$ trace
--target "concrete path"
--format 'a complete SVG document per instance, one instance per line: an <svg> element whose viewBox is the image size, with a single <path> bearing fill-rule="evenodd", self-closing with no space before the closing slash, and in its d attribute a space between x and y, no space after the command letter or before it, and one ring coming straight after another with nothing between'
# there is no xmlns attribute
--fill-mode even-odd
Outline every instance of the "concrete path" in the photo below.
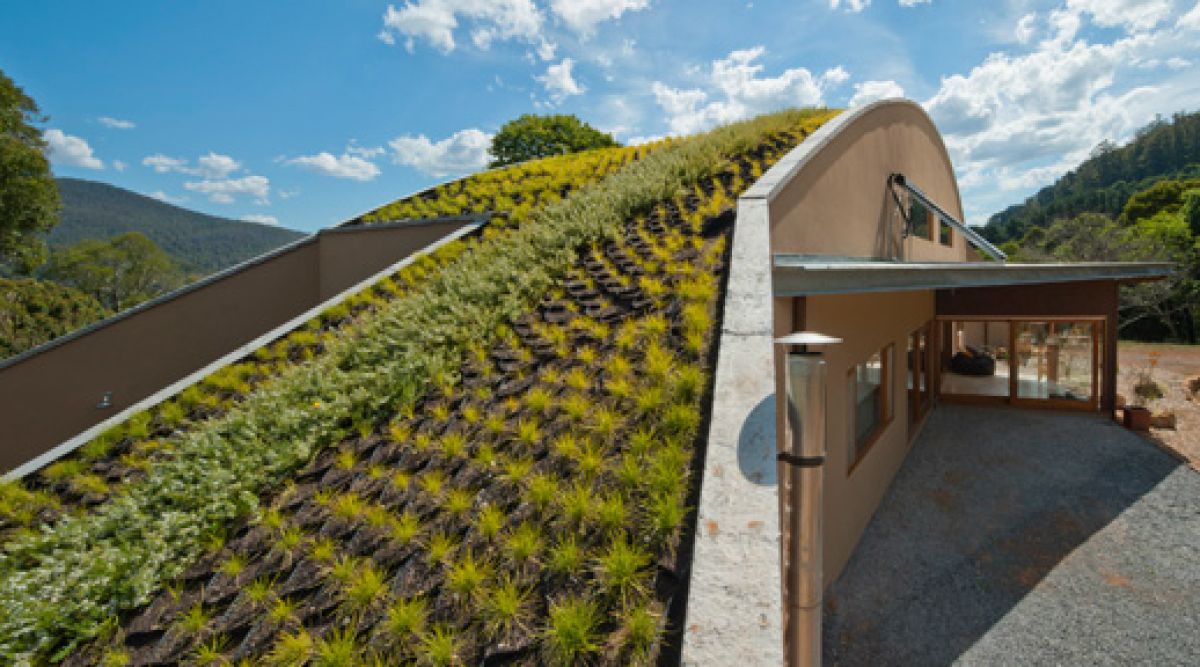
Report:
<svg viewBox="0 0 1200 667"><path fill-rule="evenodd" d="M933 413L843 574L827 594L824 648L826 665L1200 665L1200 475L1133 434L1102 418L1061 413L942 405Z"/></svg>

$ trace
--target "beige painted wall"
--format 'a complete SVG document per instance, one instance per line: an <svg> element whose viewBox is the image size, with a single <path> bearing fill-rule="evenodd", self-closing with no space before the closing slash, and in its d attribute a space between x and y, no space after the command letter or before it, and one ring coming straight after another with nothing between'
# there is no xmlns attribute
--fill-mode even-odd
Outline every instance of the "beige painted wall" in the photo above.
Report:
<svg viewBox="0 0 1200 667"><path fill-rule="evenodd" d="M909 450L910 432L907 385L907 352L909 335L934 317L935 299L933 291L880 294L809 296L804 302L806 328L844 338L844 342L825 351L828 368L827 403L827 449L824 508L825 512L824 573L826 586L836 580ZM890 343L894 345L890 370L891 423L850 473L850 417L852 410L847 399L847 372Z"/></svg>
<svg viewBox="0 0 1200 667"><path fill-rule="evenodd" d="M860 257L902 258L912 260L963 261L975 254L956 231L951 248L923 238L901 239L902 222L886 183L890 173L902 173L943 208L962 220L962 208L953 169L938 132L924 112L910 103L880 106L853 121L816 154L771 203L772 252Z"/></svg>
<svg viewBox="0 0 1200 667"><path fill-rule="evenodd" d="M69 335L0 367L0 471L8 472L215 361L362 280L469 223L461 220L406 227L368 227L318 235L313 241L232 272L203 285L187 288L147 307L122 314L74 336ZM112 407L103 410L96 407L106 392L112 392Z"/></svg>

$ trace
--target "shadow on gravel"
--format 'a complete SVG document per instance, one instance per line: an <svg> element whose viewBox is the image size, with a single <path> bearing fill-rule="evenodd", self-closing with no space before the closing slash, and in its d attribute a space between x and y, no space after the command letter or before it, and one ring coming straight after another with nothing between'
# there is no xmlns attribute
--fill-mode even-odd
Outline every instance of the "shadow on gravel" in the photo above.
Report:
<svg viewBox="0 0 1200 667"><path fill-rule="evenodd" d="M824 625L824 660L826 665L943 665L955 662L1001 620L1070 554L1155 488L1180 464L1109 421L1091 416L944 405L935 410L838 581L827 591ZM1064 608L1090 602L1077 598L1096 588L1130 586L1117 571L1098 578L1094 569L1086 574L1070 574L1083 584L1057 593ZM1105 532L1105 548L1119 549L1131 536L1122 530ZM1010 656L1017 664L1025 660L1019 654Z"/></svg>

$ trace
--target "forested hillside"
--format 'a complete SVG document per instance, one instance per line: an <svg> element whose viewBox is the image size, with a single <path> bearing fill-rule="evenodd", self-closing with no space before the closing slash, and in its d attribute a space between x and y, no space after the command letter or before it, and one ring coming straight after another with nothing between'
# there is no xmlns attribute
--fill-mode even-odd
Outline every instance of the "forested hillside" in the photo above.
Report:
<svg viewBox="0 0 1200 667"><path fill-rule="evenodd" d="M84 239L108 239L129 231L139 231L165 251L188 274L209 274L285 244L303 236L300 232L267 225L205 215L107 184L61 177L57 181L62 204L59 223L46 239L55 248L73 244Z"/></svg>
<svg viewBox="0 0 1200 667"><path fill-rule="evenodd" d="M1092 156L1078 167L1021 204L997 213L990 218L983 232L988 239L997 243L1020 239L1033 227L1046 227L1056 220L1072 218L1084 212L1099 213L1113 218L1120 214L1130 197L1164 178L1179 180L1200 177L1200 113L1175 115L1169 122L1161 119L1140 130L1132 142L1120 147L1107 142L1097 147Z"/></svg>

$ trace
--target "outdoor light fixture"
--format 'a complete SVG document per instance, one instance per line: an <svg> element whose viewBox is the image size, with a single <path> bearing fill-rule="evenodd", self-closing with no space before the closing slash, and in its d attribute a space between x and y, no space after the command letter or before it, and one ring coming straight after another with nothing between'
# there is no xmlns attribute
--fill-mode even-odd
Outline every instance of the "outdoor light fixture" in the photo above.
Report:
<svg viewBox="0 0 1200 667"><path fill-rule="evenodd" d="M113 391L106 391L103 395L100 401L95 408L100 409L106 409L111 408L113 404L112 400L113 396Z"/></svg>
<svg viewBox="0 0 1200 667"><path fill-rule="evenodd" d="M823 482L825 454L826 364L821 353L810 348L842 343L842 339L805 330L776 339L774 343L784 346L798 346L796 350L787 350L785 382L789 449L778 454L778 459L789 466L791 502L788 564L787 571L788 598L787 639L791 644L790 663L797 666L816 667L821 664L821 609L823 590L822 550Z"/></svg>

